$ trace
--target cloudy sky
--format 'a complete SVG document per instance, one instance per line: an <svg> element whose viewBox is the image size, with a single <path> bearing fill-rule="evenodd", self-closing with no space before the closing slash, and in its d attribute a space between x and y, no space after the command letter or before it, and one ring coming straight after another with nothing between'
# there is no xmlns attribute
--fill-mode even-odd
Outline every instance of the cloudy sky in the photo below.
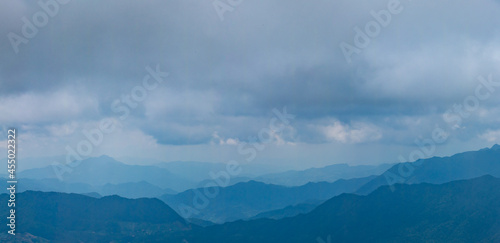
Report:
<svg viewBox="0 0 500 243"><path fill-rule="evenodd" d="M415 140L431 140L435 130L447 137L428 156L443 155L490 146L500 141L500 17L500 2L492 0L465 1L459 0L396 1L320 0L305 1L289 0L174 0L170 1L94 0L41 0L42 6L35 1L5 0L0 3L0 97L1 153L6 154L6 128L17 127L19 156L36 158L67 155L67 147L76 150L86 140L85 131L95 131L103 121L111 121L115 128L111 133L103 133L102 142L92 147L91 156L106 154L111 156L143 158L136 163L146 163L147 159L224 162L230 160L258 163L270 163L289 168L302 168L337 163L364 164L399 161L400 155L407 159L412 151L420 150ZM270 131L269 124L276 116L274 109L282 110L295 117L263 141L259 135ZM159 83L150 73L157 68L168 75ZM242 153L245 148L256 150L255 157ZM33 162L25 167L43 166Z"/></svg>

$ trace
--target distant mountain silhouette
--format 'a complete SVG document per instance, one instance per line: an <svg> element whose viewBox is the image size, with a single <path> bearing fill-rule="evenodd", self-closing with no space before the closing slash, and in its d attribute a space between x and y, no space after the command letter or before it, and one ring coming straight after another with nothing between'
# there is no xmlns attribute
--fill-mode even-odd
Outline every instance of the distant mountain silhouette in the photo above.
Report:
<svg viewBox="0 0 500 243"><path fill-rule="evenodd" d="M207 180L211 180L210 172L216 173L220 171L226 171L226 164L224 163L199 162L193 161L174 161L172 162L164 162L155 164L155 166L166 169L175 174L182 177L187 179L198 183L198 186L202 182ZM253 178L264 174L280 172L284 170L279 167L274 165L265 164L267 165L260 164L251 163L247 164L241 164L242 171L237 177L248 178Z"/></svg>
<svg viewBox="0 0 500 243"><path fill-rule="evenodd" d="M17 236L13 238L0 232L0 242L155 242L210 243L241 242L245 243L290 242L500 242L500 178L500 146L496 145L491 148L457 154L450 157L425 159L412 163L402 163L403 167L410 165L415 169L400 181L387 181L386 176L398 175L399 165L395 165L381 175L330 182L311 182L304 185L291 187L268 184L256 181L243 182L227 187L213 187L206 190L219 193L207 200L206 207L194 209L201 211L187 220L174 211L182 204L194 207L193 200L204 194L204 188L187 190L177 194L163 194L161 200L152 198L129 199L118 196L101 196L100 192L115 192L132 197L163 192L162 188L146 180L135 180L139 177L127 178L137 181L120 183L88 184L80 174L103 165L108 172L115 167L118 173L103 181L118 181L118 175L129 174L131 168L107 157L94 159L74 170L75 178L62 181L55 179L31 179L19 178L16 200L16 212ZM153 173L154 180L163 180L160 176L172 174L167 170L155 167L131 167L141 173ZM70 193L23 191L27 188L41 190L53 188L76 191L86 195ZM0 194L0 217L6 218L8 194ZM35 170L25 174L32 177ZM216 226L212 223L228 222ZM361 192L365 195L349 194ZM151 172L152 168L160 172Z"/></svg>
<svg viewBox="0 0 500 243"><path fill-rule="evenodd" d="M340 179L345 179L358 178L381 174L392 166L394 164L368 165L362 165L352 166L345 164L335 164L320 168L312 168L301 171L297 171L293 170L279 173L268 174L254 178L254 180L270 184L290 186L298 186L303 185L309 182L319 182L324 181L329 182L333 182Z"/></svg>
<svg viewBox="0 0 500 243"><path fill-rule="evenodd" d="M137 182L133 182L118 184L111 184L109 183L97 188L99 189L96 191L103 195L116 195L127 198L158 197L164 194L173 194L178 193L170 189L163 189L149 183L145 181L141 181Z"/></svg>
<svg viewBox="0 0 500 243"><path fill-rule="evenodd" d="M260 213L278 209L312 200L320 201L325 200L345 192L353 192L374 177L345 180L339 180L335 182L323 182L311 183L298 187L288 187L263 183L254 181L239 183L235 185L227 187L208 188L207 191L218 191L219 193L213 198L208 199L208 206L198 209L194 207L193 200L198 200L200 194L203 195L205 189L191 189L175 195L166 195L159 197L174 209L179 210L179 205L187 205L198 210L201 213L191 216L204 220L219 223L241 219L248 219Z"/></svg>
<svg viewBox="0 0 500 243"><path fill-rule="evenodd" d="M419 160L415 162L402 163L394 165L388 170L359 189L356 193L367 194L384 185L390 185L396 183L418 183L422 182L437 183L442 183L456 180L473 178L485 175L492 175L500 178L500 145L494 145L493 148L461 153L448 157L436 157ZM410 172L408 168L413 168L413 171Z"/></svg>
<svg viewBox="0 0 500 243"><path fill-rule="evenodd" d="M108 156L102 156L95 158L90 158L82 161L69 172L63 174L63 181L69 183L83 183L95 186L101 186L107 184L117 184L146 181L151 184L164 189L169 188L179 192L196 186L195 182L190 181L172 173L166 169L153 166L133 165L129 165L119 162ZM58 179L57 175L54 171L54 167L48 166L42 168L26 170L18 173L18 178L43 179Z"/></svg>
<svg viewBox="0 0 500 243"><path fill-rule="evenodd" d="M388 186L379 188L367 196L360 196L352 194L343 194L327 201L308 214L277 220L264 219L248 221L240 221L198 229L189 232L185 232L180 236L168 236L163 239L169 242L177 242L181 237L188 242L212 242L225 243L233 242L254 243L289 242L293 243L314 242L450 242L500 242L500 179L488 175L475 179L456 181L438 185L424 183L416 185L397 184L393 193Z"/></svg>
<svg viewBox="0 0 500 243"><path fill-rule="evenodd" d="M83 183L70 183L56 179L38 179L20 178L19 180L17 192L22 192L30 190L34 191L55 192L74 193L83 194L96 193L104 196L113 195L129 198L136 198L147 197L151 198L158 197L167 193L170 194L175 194L176 192L170 189L163 189L144 181L115 184L110 184L110 183L100 186L93 186ZM4 185L7 186L6 179L4 179Z"/></svg>
<svg viewBox="0 0 500 243"><path fill-rule="evenodd" d="M34 191L57 192L74 193L78 193L82 194L85 193L96 192L96 187L90 185L85 183L71 183L63 181L56 179L40 179L20 178L18 185L18 192L28 191L29 190Z"/></svg>

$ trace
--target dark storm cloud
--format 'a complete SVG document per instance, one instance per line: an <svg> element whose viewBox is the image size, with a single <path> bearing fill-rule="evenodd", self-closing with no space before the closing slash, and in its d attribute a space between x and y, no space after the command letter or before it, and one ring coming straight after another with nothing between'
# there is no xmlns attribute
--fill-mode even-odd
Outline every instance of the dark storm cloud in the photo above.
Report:
<svg viewBox="0 0 500 243"><path fill-rule="evenodd" d="M124 123L138 128L165 144L189 144L208 143L213 140L214 132L224 138L236 138L243 141L267 124L272 109L285 107L297 117L297 140L309 143L334 141L355 142L380 140L388 143L406 141L441 122L440 114L472 93L477 84L476 76L491 74L500 81L497 69L500 59L498 5L495 1L399 1L402 9L359 54L353 54L351 63L347 62L339 46L343 42L354 45L355 27L364 28L367 23L374 20L370 12L385 10L389 1L244 1L220 21L211 1L74 1L61 6L57 14L26 44L19 44L19 53L15 53L7 37L0 40L0 99L22 107L31 107L35 101L41 107L24 114L15 113L1 121L26 124L65 120L84 122L117 115L111 108L113 101L130 92L147 73L145 67L159 65L171 74L167 82L151 92L147 100L131 113L133 118ZM11 32L20 34L24 16L29 19L42 8L35 1L3 1L0 5L1 21L0 34L5 37ZM473 116L468 121L473 130L467 138L483 132L491 125ZM486 113L498 104L498 95L482 103ZM62 100L49 98L54 93L66 98ZM423 123L413 124L408 120L419 120ZM62 114L46 116L40 113L54 114L58 111Z"/></svg>

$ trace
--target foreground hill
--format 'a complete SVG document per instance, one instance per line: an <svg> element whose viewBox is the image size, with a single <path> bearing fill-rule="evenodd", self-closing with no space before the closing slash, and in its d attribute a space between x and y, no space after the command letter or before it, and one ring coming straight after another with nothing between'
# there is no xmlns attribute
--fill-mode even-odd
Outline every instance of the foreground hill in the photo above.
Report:
<svg viewBox="0 0 500 243"><path fill-rule="evenodd" d="M191 207L200 213L189 216L217 223L221 223L241 219L248 219L260 213L272 210L281 209L291 205L302 203L309 201L321 202L339 194L347 192L354 192L361 186L372 179L373 177L345 180L339 180L335 182L325 182L309 183L305 185L297 187L288 187L263 183L254 181L239 183L235 185L226 187L213 187L188 190L175 195L166 195L159 197L165 202L183 216L181 207L185 205ZM210 198L205 195L206 190L210 193L218 192L215 197ZM203 205L198 208L194 205ZM296 211L297 214L302 211Z"/></svg>
<svg viewBox="0 0 500 243"><path fill-rule="evenodd" d="M500 177L500 145L495 145L491 148L487 148L475 151L461 153L448 157L436 157L419 160L415 162L402 163L394 165L388 170L359 189L357 193L365 195L384 185L391 185L397 183L408 183L408 184L425 182L432 183L443 183L455 180L468 179L486 175L492 175L496 177Z"/></svg>
<svg viewBox="0 0 500 243"><path fill-rule="evenodd" d="M160 232L165 234L174 231L191 229L188 223L167 205L157 199L128 199L115 196L108 196L99 199L78 194L72 194L48 192L39 192L27 191L16 195L16 221L17 227L16 232L23 237L30 235L56 242L109 242L113 240L128 241L140 236L144 236ZM2 210L0 216L5 219L7 215L7 194L1 194Z"/></svg>
<svg viewBox="0 0 500 243"><path fill-rule="evenodd" d="M270 242L295 242L300 243L311 242L500 242L500 179L489 176L484 176L476 179L456 181L440 185L428 184L419 184L413 185L399 184L395 185L396 189L393 193L388 186L379 188L367 196L360 196L352 194L343 194L327 201L308 214L277 220L264 219L249 221L240 221L213 226L169 236L161 240L171 242L181 242L182 238L189 242L216 242L220 243L229 242L259 243Z"/></svg>

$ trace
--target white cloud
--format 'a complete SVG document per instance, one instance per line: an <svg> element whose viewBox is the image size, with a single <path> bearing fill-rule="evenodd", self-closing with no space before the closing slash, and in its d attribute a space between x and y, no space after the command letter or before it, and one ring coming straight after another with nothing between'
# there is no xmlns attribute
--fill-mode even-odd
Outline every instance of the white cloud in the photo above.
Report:
<svg viewBox="0 0 500 243"><path fill-rule="evenodd" d="M5 123L20 123L31 124L41 122L52 122L66 121L71 119L80 118L86 114L97 111L97 101L90 96L77 95L71 92L62 90L51 93L27 93L17 96L0 97L0 115L1 113L0 122Z"/></svg>
<svg viewBox="0 0 500 243"><path fill-rule="evenodd" d="M319 128L323 133L326 138L331 141L337 141L343 143L361 143L365 142L376 141L382 138L382 133L380 129L376 126L364 123L355 123L351 126L346 124L343 124L339 121L335 121L332 125L320 126Z"/></svg>
<svg viewBox="0 0 500 243"><path fill-rule="evenodd" d="M237 145L240 143L239 139L235 138L229 138L225 139L219 136L218 132L214 132L212 135L212 139L211 144L228 145Z"/></svg>
<svg viewBox="0 0 500 243"><path fill-rule="evenodd" d="M478 136L480 137L480 138L485 140L489 142L500 142L500 130L487 130L486 132Z"/></svg>
<svg viewBox="0 0 500 243"><path fill-rule="evenodd" d="M50 133L52 135L58 137L71 135L75 132L78 127L78 123L73 121L74 122L71 122L59 125L50 125L45 127Z"/></svg>

